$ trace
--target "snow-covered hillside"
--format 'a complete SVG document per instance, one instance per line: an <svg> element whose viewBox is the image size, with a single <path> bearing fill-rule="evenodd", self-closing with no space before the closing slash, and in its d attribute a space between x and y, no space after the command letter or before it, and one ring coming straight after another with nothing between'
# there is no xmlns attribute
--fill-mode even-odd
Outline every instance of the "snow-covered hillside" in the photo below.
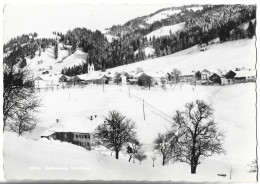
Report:
<svg viewBox="0 0 260 184"><path fill-rule="evenodd" d="M164 36L170 35L170 31L173 34L177 32L178 31L183 30L185 28L185 24L187 23L183 22L178 24L167 26L162 27L150 33L145 36L149 41L151 37L152 39L154 35L156 38Z"/></svg>
<svg viewBox="0 0 260 184"><path fill-rule="evenodd" d="M255 117L256 113L255 106L255 87L254 83L225 86L201 86L179 85L170 87L165 91L160 88L154 88L147 90L132 86L130 90L131 98L129 98L127 87L114 85L110 86L105 86L105 92L103 92L102 86L87 86L84 88L77 88L63 89L51 91L43 91L39 94L42 98L43 105L38 112L37 117L39 121L35 130L26 138L14 136L13 134L5 134L4 150L5 170L5 178L10 179L84 179L90 180L92 179L107 180L129 180L198 181L251 182L255 181L255 174L248 173L249 168L247 164L255 159L255 147L256 143L255 136ZM191 175L189 165L182 163L177 163L161 166L161 157L157 156L154 169L152 166L152 161L150 157L153 151L153 141L157 134L165 132L171 125L170 117L172 117L175 111L183 108L186 103L196 99L204 99L214 107L214 116L218 127L225 132L225 141L223 146L226 151L226 155L216 155L206 158L198 167L196 175ZM128 162L128 158L125 152L121 153L118 160L108 154L104 156L95 151L88 151L74 145L57 141L40 140L40 134L50 127L58 118L62 119L85 118L94 113L101 117L107 116L108 111L113 109L118 110L136 123L136 128L137 136L144 145L144 151L148 155L147 160L143 161L141 165L138 163L133 164ZM143 119L142 104L135 96L145 100L145 112L146 120ZM234 168L236 172L232 175L232 181L228 177L230 166ZM216 174L227 174L227 177L220 177ZM166 114L164 117L160 111Z"/></svg>
<svg viewBox="0 0 260 184"><path fill-rule="evenodd" d="M181 10L164 10L166 11L162 11L150 17L145 19L145 22L149 24L151 24L155 22L156 21L160 21L161 19L165 19L172 15L177 14L181 12Z"/></svg>
<svg viewBox="0 0 260 184"><path fill-rule="evenodd" d="M42 73L44 71L48 71L51 73L60 73L63 68L66 67L73 67L71 66L82 64L82 62L85 62L87 57L87 53L85 53L80 49L79 49L74 53L71 55L69 55L69 51L67 50L62 50L61 47L63 46L59 46L58 54L58 58L56 60L54 57L54 46L52 47L47 48L45 52L42 51L41 56L38 56L38 52L36 52L36 56L32 59L27 58L28 68L32 71L34 75L38 75Z"/></svg>
<svg viewBox="0 0 260 184"><path fill-rule="evenodd" d="M145 72L168 71L172 71L174 67L180 70L185 73L191 72L193 70L202 70L206 68L211 69L215 69L228 70L237 68L242 67L251 68L255 68L256 56L255 39L242 39L244 40L230 41L228 42L215 44L207 46L207 51L201 52L199 47L195 46L185 50L166 56L158 58L145 60L143 61L113 68L107 70L113 73L116 71L125 71L127 72L136 71L136 68L141 67Z"/></svg>
<svg viewBox="0 0 260 184"><path fill-rule="evenodd" d="M146 56L147 57L152 56L154 54L155 50L154 48L150 47L146 47L144 48L144 52ZM139 50L138 50L134 52L134 56L135 55L139 53Z"/></svg>
<svg viewBox="0 0 260 184"><path fill-rule="evenodd" d="M198 7L185 8L190 11L191 10L193 10L195 12L199 10L202 10L204 8L201 6L196 6Z"/></svg>
<svg viewBox="0 0 260 184"><path fill-rule="evenodd" d="M105 34L106 39L107 37L108 42L112 43L111 42L115 39L119 39L117 38L119 37L108 34Z"/></svg>

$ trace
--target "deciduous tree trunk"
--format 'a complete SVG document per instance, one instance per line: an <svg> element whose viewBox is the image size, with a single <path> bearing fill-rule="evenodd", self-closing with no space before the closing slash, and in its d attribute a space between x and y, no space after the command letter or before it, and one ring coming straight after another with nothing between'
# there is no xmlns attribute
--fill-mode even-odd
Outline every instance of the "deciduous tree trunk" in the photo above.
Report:
<svg viewBox="0 0 260 184"><path fill-rule="evenodd" d="M116 154L116 159L120 158L119 157L119 151L116 150L115 152Z"/></svg>
<svg viewBox="0 0 260 184"><path fill-rule="evenodd" d="M191 165L191 174L196 174L196 169L197 165Z"/></svg>

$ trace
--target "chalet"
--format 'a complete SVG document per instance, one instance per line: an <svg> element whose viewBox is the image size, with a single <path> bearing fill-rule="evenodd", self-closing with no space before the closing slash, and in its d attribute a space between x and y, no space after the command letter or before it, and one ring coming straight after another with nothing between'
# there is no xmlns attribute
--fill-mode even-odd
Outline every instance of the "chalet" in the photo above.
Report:
<svg viewBox="0 0 260 184"><path fill-rule="evenodd" d="M164 72L159 71L155 72L151 72L146 74L152 78L152 83L155 84L160 84L165 83L167 82L166 78L166 74Z"/></svg>
<svg viewBox="0 0 260 184"><path fill-rule="evenodd" d="M93 138L95 130L102 122L102 120L96 116L91 116L94 118L76 118L57 121L51 127L41 134L41 138L46 138L50 140L58 140L81 146L89 150L90 150L92 145L95 144Z"/></svg>
<svg viewBox="0 0 260 184"><path fill-rule="evenodd" d="M59 86L60 78L63 76L59 74L50 74L48 75L44 74L46 75L41 75L37 76L34 80L34 84L35 88L39 88L54 87Z"/></svg>
<svg viewBox="0 0 260 184"><path fill-rule="evenodd" d="M234 83L234 79L229 79L225 77L220 77L221 83L221 85L229 85Z"/></svg>
<svg viewBox="0 0 260 184"><path fill-rule="evenodd" d="M96 73L98 72L91 74L86 74L78 75L77 77L82 81L87 84L108 84L109 78L103 73Z"/></svg>
<svg viewBox="0 0 260 184"><path fill-rule="evenodd" d="M210 71L206 69L204 69L201 73L201 83L204 84L211 82L210 81L209 79L210 77L213 73Z"/></svg>
<svg viewBox="0 0 260 184"><path fill-rule="evenodd" d="M256 71L251 69L252 70L245 70L233 71L237 74L234 77L234 79L236 83L247 82L255 82L256 80Z"/></svg>
<svg viewBox="0 0 260 184"><path fill-rule="evenodd" d="M70 76L62 75L59 80L61 82L79 82L82 80L77 76Z"/></svg>
<svg viewBox="0 0 260 184"><path fill-rule="evenodd" d="M133 85L138 83L138 79L128 79L129 83L129 84Z"/></svg>
<svg viewBox="0 0 260 184"><path fill-rule="evenodd" d="M210 81L214 84L221 84L221 77L223 76L218 73L213 73L209 78Z"/></svg>
<svg viewBox="0 0 260 184"><path fill-rule="evenodd" d="M234 76L237 74L233 71L231 70L224 75L225 76L220 77L221 83L221 85L229 85L234 83Z"/></svg>
<svg viewBox="0 0 260 184"><path fill-rule="evenodd" d="M196 77L194 72L189 72L191 73L185 73L181 75L180 76L180 82L193 83L197 82L196 81Z"/></svg>

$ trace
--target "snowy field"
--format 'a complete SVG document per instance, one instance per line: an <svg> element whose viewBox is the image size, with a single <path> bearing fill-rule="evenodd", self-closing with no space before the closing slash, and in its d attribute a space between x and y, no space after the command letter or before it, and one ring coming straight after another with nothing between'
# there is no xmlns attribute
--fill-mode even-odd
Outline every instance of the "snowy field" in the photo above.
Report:
<svg viewBox="0 0 260 184"><path fill-rule="evenodd" d="M163 19L165 19L172 15L177 14L181 12L181 10L164 10L166 11L162 11L150 17L145 19L145 22L149 24L151 24L157 21L159 21Z"/></svg>
<svg viewBox="0 0 260 184"><path fill-rule="evenodd" d="M66 179L89 180L129 180L198 181L255 182L255 174L248 173L250 163L255 159L256 106L255 83L247 83L228 86L207 86L173 85L165 91L159 87L149 89L142 89L136 86L130 86L130 99L128 86L107 85L104 92L102 86L90 85L83 88L77 87L65 89L42 91L37 94L42 98L42 106L39 110L37 117L39 121L36 129L25 137L18 137L12 133L4 133L4 167L6 179ZM171 118L176 110L182 109L186 103L197 99L203 99L212 105L215 111L214 116L218 127L225 132L224 148L227 155L215 155L206 159L198 166L196 175L190 175L190 166L184 163L171 163L165 166L161 166L162 159L158 156L153 169L151 157L153 150L153 141L158 133L164 133L171 125ZM87 151L83 148L67 143L40 139L40 134L50 127L58 119L85 118L94 113L101 117L107 116L109 110L118 110L124 115L136 122L136 129L138 137L143 144L145 152L149 157L141 163L129 163L125 151L121 152L117 161L111 153L101 154L97 151ZM235 169L231 180L229 180L229 170L231 166ZM142 98L145 102L145 121L142 110ZM221 177L216 174L227 174L227 177Z"/></svg>
<svg viewBox="0 0 260 184"><path fill-rule="evenodd" d="M134 71L139 67L143 68L144 72L155 72L159 71L170 72L175 68L179 69L183 73L190 73L192 70L197 71L201 71L205 69L222 70L234 70L238 68L244 67L253 69L255 68L256 58L256 54L255 39L243 39L245 40L230 41L228 42L215 44L207 46L207 51L201 52L199 47L195 46L179 52L170 55L157 58L153 59L149 59L142 61L109 69L106 71L111 71L111 73L123 71L129 72Z"/></svg>
<svg viewBox="0 0 260 184"><path fill-rule="evenodd" d="M178 31L183 30L185 28L185 24L187 23L183 22L181 23L168 26L164 26L154 31L153 31L145 36L148 40L152 39L153 37L157 38L159 37L166 36L170 35L170 31L173 35L174 34Z"/></svg>

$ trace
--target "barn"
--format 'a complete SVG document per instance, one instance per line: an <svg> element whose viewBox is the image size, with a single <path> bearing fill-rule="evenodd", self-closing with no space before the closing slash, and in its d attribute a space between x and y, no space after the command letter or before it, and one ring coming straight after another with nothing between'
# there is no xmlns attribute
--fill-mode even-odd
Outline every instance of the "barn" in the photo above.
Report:
<svg viewBox="0 0 260 184"><path fill-rule="evenodd" d="M234 79L236 83L249 82L255 82L256 80L256 71L251 69L249 70L244 70L234 71L236 74L234 78Z"/></svg>

